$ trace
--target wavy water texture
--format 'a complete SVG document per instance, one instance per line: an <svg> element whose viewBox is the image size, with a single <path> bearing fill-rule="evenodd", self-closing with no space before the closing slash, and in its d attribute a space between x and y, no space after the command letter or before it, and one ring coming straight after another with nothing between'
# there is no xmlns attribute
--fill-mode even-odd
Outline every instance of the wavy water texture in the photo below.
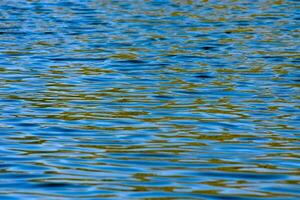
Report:
<svg viewBox="0 0 300 200"><path fill-rule="evenodd" d="M300 198L299 114L300 58L300 2L295 0L231 0L221 1L205 0L201 1L185 0L42 0L1 0L0 5L0 68L0 199L129 199L159 200L182 199L223 199L238 200L279 199L292 200Z"/></svg>

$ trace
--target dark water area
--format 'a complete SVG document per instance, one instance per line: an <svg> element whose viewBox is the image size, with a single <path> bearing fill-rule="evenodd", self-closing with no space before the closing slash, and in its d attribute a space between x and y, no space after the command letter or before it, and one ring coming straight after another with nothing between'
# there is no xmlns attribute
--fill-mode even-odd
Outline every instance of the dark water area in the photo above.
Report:
<svg viewBox="0 0 300 200"><path fill-rule="evenodd" d="M203 0L111 0L0 0L0 199L128 199L161 200L184 199L257 200L300 200L300 9L300 0L227 0L223 1Z"/></svg>

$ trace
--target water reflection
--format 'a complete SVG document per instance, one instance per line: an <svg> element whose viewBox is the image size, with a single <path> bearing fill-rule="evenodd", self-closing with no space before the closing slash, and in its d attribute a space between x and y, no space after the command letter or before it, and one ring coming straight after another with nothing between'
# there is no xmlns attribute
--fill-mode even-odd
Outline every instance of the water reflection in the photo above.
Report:
<svg viewBox="0 0 300 200"><path fill-rule="evenodd" d="M291 0L259 1L254 3L249 1L155 1L98 1L94 0L78 1L0 1L0 127L1 131L0 144L0 199L78 199L299 199L299 173L299 41L299 2Z"/></svg>

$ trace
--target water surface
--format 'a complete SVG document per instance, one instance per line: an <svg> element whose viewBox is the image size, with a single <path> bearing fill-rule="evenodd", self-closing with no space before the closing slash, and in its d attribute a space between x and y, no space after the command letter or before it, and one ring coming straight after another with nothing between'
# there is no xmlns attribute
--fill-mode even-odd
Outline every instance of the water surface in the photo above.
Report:
<svg viewBox="0 0 300 200"><path fill-rule="evenodd" d="M299 95L300 77L300 2L295 0L194 1L190 0L141 0L114 1L94 0L16 0L12 1L4 0L0 2L0 74L0 199L7 199L159 199L208 199L253 200L263 199L292 200L300 198L299 143L300 99Z"/></svg>

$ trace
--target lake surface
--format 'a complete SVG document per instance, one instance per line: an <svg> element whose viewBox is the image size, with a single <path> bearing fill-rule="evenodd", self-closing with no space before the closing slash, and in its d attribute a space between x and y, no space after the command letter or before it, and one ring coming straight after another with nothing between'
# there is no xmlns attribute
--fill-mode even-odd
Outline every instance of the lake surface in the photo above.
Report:
<svg viewBox="0 0 300 200"><path fill-rule="evenodd" d="M228 0L224 1L162 0L72 0L67 1L55 0L1 0L0 6L0 199L54 199L120 199L169 200L173 199L280 200L295 200L300 198L300 16L300 1L294 0Z"/></svg>

